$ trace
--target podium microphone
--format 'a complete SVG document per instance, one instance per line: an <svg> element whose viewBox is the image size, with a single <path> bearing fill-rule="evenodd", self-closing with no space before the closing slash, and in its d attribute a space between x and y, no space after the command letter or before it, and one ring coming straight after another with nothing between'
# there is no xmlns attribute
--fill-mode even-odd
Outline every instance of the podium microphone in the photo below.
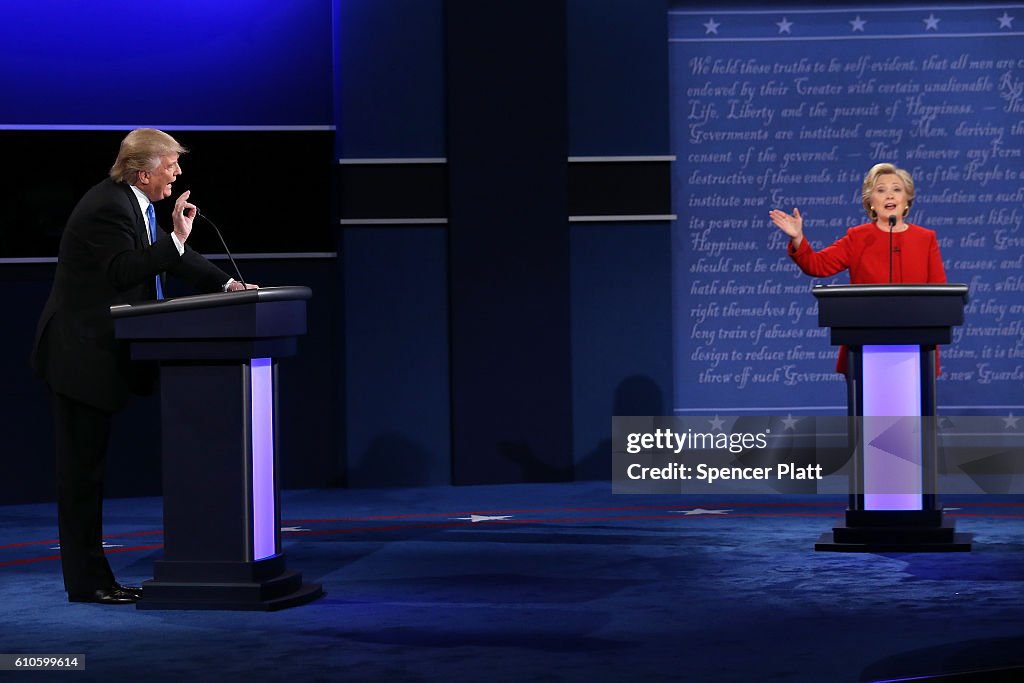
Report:
<svg viewBox="0 0 1024 683"><path fill-rule="evenodd" d="M223 237L221 232L215 223L202 213L196 208L196 216L204 219L214 230L219 239L232 266L238 278L238 280L243 286L243 292L246 288L246 283Z"/></svg>
<svg viewBox="0 0 1024 683"><path fill-rule="evenodd" d="M897 222L897 216L895 214L888 216L889 230L889 283L892 284L893 256L893 251L892 236L893 230Z"/></svg>

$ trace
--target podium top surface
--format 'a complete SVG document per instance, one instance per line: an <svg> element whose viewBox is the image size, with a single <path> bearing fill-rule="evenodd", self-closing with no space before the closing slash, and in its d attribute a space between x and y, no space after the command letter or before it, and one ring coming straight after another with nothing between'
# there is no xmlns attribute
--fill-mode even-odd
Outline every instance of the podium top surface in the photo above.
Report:
<svg viewBox="0 0 1024 683"><path fill-rule="evenodd" d="M812 294L819 299L828 299L848 297L890 297L895 296L918 297L944 296L961 298L963 303L967 303L969 287L965 284L894 284L830 285L817 285L812 290Z"/></svg>
<svg viewBox="0 0 1024 683"><path fill-rule="evenodd" d="M281 301L309 300L312 295L310 288L303 286L281 286L242 290L231 292L204 294L133 304L110 306L111 316L116 319L161 313L159 314L215 308Z"/></svg>
<svg viewBox="0 0 1024 683"><path fill-rule="evenodd" d="M861 345L913 345L926 346L951 343L951 327L962 325L969 288L962 284L877 284L815 287L812 291L818 302L818 325L832 329L831 338L833 344Z"/></svg>

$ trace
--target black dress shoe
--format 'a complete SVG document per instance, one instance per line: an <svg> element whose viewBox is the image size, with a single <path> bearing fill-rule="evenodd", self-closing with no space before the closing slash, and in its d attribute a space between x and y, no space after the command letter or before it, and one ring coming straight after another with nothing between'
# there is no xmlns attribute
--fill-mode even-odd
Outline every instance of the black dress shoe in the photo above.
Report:
<svg viewBox="0 0 1024 683"><path fill-rule="evenodd" d="M124 592L133 595L138 599L141 599L143 595L143 591L142 587L136 586L126 586L115 582L112 587L112 590Z"/></svg>
<svg viewBox="0 0 1024 683"><path fill-rule="evenodd" d="M70 602L87 602L112 605L117 604L133 604L139 600L139 596L133 593L123 590L118 587L113 587L109 589L99 589L86 593L69 593L68 598Z"/></svg>

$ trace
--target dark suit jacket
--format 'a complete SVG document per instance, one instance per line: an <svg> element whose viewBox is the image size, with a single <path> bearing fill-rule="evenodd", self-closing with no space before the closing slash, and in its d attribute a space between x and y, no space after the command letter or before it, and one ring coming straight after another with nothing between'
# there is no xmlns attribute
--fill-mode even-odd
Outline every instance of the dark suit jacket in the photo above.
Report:
<svg viewBox="0 0 1024 683"><path fill-rule="evenodd" d="M126 344L115 339L109 306L155 299L155 276L165 272L181 277L203 292L219 292L230 277L186 245L184 255L180 255L169 235L157 229L158 241L150 246L138 200L129 185L108 178L90 189L75 207L62 234L54 284L39 321L32 356L32 368L57 392L111 413L123 407L131 390L141 394L152 388L155 370L151 365L130 361Z"/></svg>

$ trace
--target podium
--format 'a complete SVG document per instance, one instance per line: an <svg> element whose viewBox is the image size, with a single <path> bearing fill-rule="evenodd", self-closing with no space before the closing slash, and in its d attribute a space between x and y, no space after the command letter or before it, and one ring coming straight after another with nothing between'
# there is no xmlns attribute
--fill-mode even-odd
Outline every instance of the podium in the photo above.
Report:
<svg viewBox="0 0 1024 683"><path fill-rule="evenodd" d="M831 328L831 344L848 346L847 393L851 452L850 497L844 525L822 535L814 549L822 551L870 552L942 552L971 550L971 534L956 533L952 520L945 519L937 496L936 371L936 345L951 342L951 327L963 324L968 287L961 284L889 284L873 285L818 286L813 289L819 308L819 326Z"/></svg>
<svg viewBox="0 0 1024 683"><path fill-rule="evenodd" d="M137 609L277 610L310 602L324 594L320 585L304 583L301 573L287 569L280 539L277 409L277 359L296 354L296 338L306 332L306 302L312 294L307 287L277 287L184 297L110 308L117 338L128 342L133 360L158 362L160 374L164 519L164 557L155 563L154 578L143 583L143 594Z"/></svg>

